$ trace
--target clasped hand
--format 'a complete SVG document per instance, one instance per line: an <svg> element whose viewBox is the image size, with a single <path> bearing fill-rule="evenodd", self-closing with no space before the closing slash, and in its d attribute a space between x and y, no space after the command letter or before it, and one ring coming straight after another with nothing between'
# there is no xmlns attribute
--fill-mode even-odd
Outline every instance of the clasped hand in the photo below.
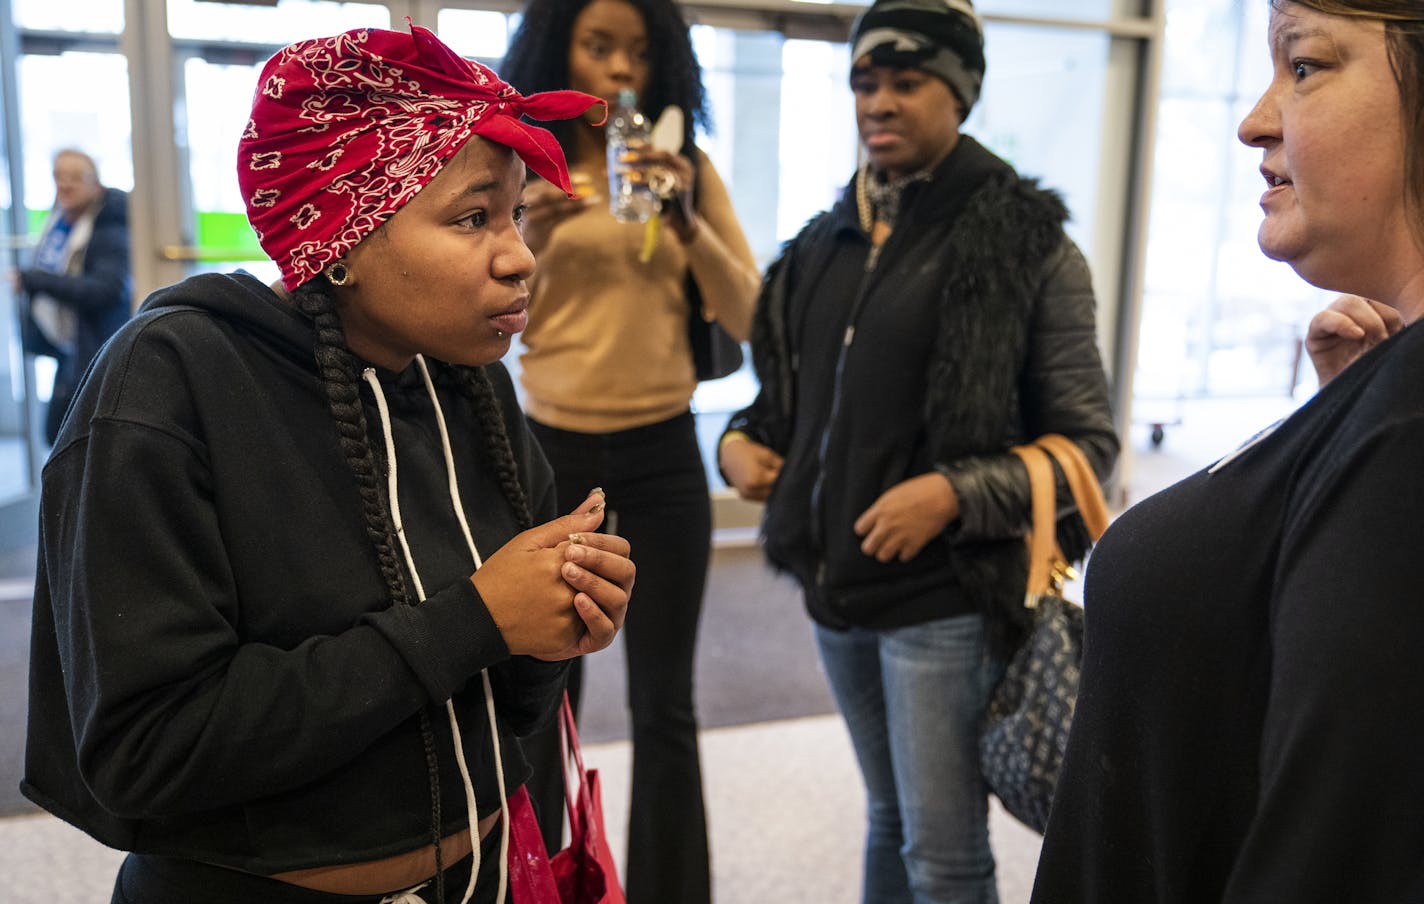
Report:
<svg viewBox="0 0 1424 904"><path fill-rule="evenodd" d="M719 465L729 483L743 499L755 502L764 502L769 498L771 490L780 473L784 460L782 456L769 447L749 439L738 437L722 442L718 451Z"/></svg>
<svg viewBox="0 0 1424 904"><path fill-rule="evenodd" d="M565 221L590 207L607 202L605 197L593 189L588 180L580 180L581 189L578 196L570 198L557 186L541 180L530 181L523 195L524 211L521 223L521 234L526 245L536 257L544 253L555 229Z"/></svg>
<svg viewBox="0 0 1424 904"><path fill-rule="evenodd" d="M630 152L628 162L632 167L630 179L647 184L663 199L661 214L684 244L692 240L700 227L693 196L694 171L692 161L680 154L647 147Z"/></svg>
<svg viewBox="0 0 1424 904"><path fill-rule="evenodd" d="M862 540L861 551L883 563L896 559L908 561L920 553L933 537L944 531L959 514L959 498L948 478L936 471L907 479L887 489L854 521L853 530ZM747 438L729 437L719 447L719 465L728 481L741 498L751 501L766 501L784 463L783 458L769 447Z"/></svg>
<svg viewBox="0 0 1424 904"><path fill-rule="evenodd" d="M887 489L854 523L854 533L862 538L861 551L883 563L896 559L905 563L918 555L934 536L942 532L959 515L959 501L953 486L945 476L937 472L931 472L907 479Z"/></svg>
<svg viewBox="0 0 1424 904"><path fill-rule="evenodd" d="M570 514L518 534L486 560L471 578L512 653L554 661L590 653L607 647L623 624L636 570L629 556L630 545L621 537L595 533L604 519L603 494L596 491Z"/></svg>
<svg viewBox="0 0 1424 904"><path fill-rule="evenodd" d="M1380 302L1352 295L1340 295L1311 319L1305 342L1305 348L1317 373L1320 387L1324 386L1368 350L1398 332L1405 325L1403 317L1393 308Z"/></svg>
<svg viewBox="0 0 1424 904"><path fill-rule="evenodd" d="M682 155L646 147L629 153L627 162L632 168L632 179L665 189L672 196L663 200L662 215L684 244L694 240L701 224L696 212L693 194L694 172L691 161ZM557 186L541 180L530 181L523 194L524 208L521 231L525 243L537 257L544 252L555 230L568 219L593 206L607 203L606 197L585 176L577 179L578 197L570 198Z"/></svg>

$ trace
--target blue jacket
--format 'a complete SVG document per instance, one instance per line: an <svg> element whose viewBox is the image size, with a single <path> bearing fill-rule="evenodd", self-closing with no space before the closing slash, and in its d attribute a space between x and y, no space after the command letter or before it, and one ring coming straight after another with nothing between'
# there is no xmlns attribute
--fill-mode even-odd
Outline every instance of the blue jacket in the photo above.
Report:
<svg viewBox="0 0 1424 904"><path fill-rule="evenodd" d="M82 266L78 274L53 273L38 269L23 270L20 274L23 290L29 295L45 293L77 314L77 328L73 352L58 356L59 364L51 404L62 411L67 407L75 387L99 349L130 316L132 296L129 234L127 216L127 194L121 190L107 188L94 222L92 235L83 253Z"/></svg>

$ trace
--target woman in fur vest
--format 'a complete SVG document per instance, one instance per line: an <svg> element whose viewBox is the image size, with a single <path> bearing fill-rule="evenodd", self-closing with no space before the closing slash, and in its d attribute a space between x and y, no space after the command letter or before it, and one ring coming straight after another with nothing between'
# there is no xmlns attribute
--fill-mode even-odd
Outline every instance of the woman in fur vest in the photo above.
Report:
<svg viewBox="0 0 1424 904"><path fill-rule="evenodd" d="M808 224L767 272L751 336L761 392L751 406L733 416L718 453L723 472L744 498L766 501L764 544L771 562L800 579L827 673L854 744L869 798L863 901L867 904L983 904L997 901L984 786L978 770L977 730L1021 617L1026 565L1021 537L1030 513L1027 474L1008 448L1044 433L1061 433L1078 443L1100 477L1108 475L1118 450L1096 338L1093 292L1085 260L1062 230L1067 211L1057 194L1039 189L959 129L979 94L984 68L982 29L968 0L880 0L859 19L853 31L851 85L868 164L853 177L840 203Z"/></svg>

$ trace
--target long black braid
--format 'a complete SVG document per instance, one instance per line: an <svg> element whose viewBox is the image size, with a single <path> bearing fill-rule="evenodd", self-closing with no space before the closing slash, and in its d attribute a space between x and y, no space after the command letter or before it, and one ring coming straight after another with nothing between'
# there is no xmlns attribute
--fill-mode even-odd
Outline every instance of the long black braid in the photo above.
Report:
<svg viewBox="0 0 1424 904"><path fill-rule="evenodd" d="M368 439L368 426L360 396L360 371L357 359L346 344L344 330L322 276L298 288L294 294L299 310L313 321L315 329L314 354L336 427L343 452L357 482L367 534L376 550L381 571L393 603L405 605L409 599L397 551L397 542L388 520L374 454Z"/></svg>
<svg viewBox="0 0 1424 904"><path fill-rule="evenodd" d="M292 295L300 311L311 319L315 328L314 355L344 455L358 486L367 535L375 549L384 582L393 605L412 604L396 551L397 543L380 485L375 458L369 439L367 419L360 396L360 371L357 359L350 350L325 277L321 275L297 288ZM442 810L439 771L429 705L420 710L419 723L426 761L431 807L431 835L435 856L437 902L444 902Z"/></svg>
<svg viewBox="0 0 1424 904"><path fill-rule="evenodd" d="M502 411L498 403L493 385L484 367L458 367L457 371L461 377L461 388L473 402L481 430L486 440L486 451L494 466L504 495L515 512L521 530L526 530L533 526L533 516L513 452Z"/></svg>
<svg viewBox="0 0 1424 904"><path fill-rule="evenodd" d="M347 463L357 482L367 534L375 550L389 596L395 606L412 604L397 551L397 543L383 492L360 393L360 365L355 355L350 351L327 279L320 275L292 292L298 308L315 326L314 355ZM534 521L494 388L484 368L451 367L457 387L472 401L485 441L485 451L495 469L504 495L514 510L521 530L530 528ZM445 901L440 779L429 706L420 711L420 728L426 759L431 801L431 837L435 851L436 901ZM443 375L447 366L438 364L436 374Z"/></svg>

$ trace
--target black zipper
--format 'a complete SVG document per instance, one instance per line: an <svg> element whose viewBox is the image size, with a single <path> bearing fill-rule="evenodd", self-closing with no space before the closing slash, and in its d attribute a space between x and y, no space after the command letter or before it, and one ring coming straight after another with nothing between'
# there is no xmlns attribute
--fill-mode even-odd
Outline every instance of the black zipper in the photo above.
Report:
<svg viewBox="0 0 1424 904"><path fill-rule="evenodd" d="M817 587L824 592L826 568L824 556L826 527L822 501L832 429L836 423L841 404L845 364L854 339L857 323L867 298L884 268L882 264L888 259L887 253L898 241L900 230L892 231L877 255L872 247L867 247L867 260L875 263L865 272L852 305L834 369L831 406L817 447L817 473L810 496L809 508L812 546L816 565L815 572Z"/></svg>

